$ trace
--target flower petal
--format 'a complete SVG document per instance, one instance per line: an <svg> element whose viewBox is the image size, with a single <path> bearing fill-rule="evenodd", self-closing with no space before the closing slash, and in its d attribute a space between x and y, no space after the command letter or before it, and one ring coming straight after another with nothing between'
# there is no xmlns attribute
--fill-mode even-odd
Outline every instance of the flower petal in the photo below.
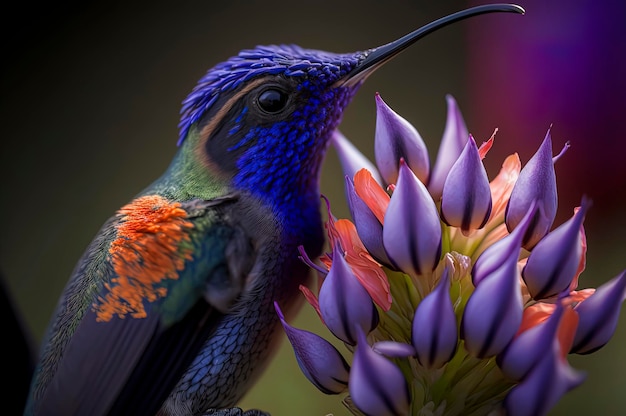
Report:
<svg viewBox="0 0 626 416"><path fill-rule="evenodd" d="M450 288L450 277L451 273L450 266L446 266L440 281L433 291L429 294L419 303L414 316L412 326L412 343L415 349L417 358L420 364L428 369L436 369L441 367L449 361L455 354L458 341L456 317L449 292Z"/></svg>
<svg viewBox="0 0 626 416"><path fill-rule="evenodd" d="M441 209L442 219L449 225L461 228L462 232L467 235L470 230L482 228L488 220L491 210L491 195L489 181L484 166L481 161L474 138L470 136L461 154L450 170L444 184L441 200Z"/></svg>
<svg viewBox="0 0 626 416"><path fill-rule="evenodd" d="M389 258L396 267L406 273L415 275L430 272L437 266L441 253L441 242L442 234L440 221L436 206L426 188L401 159L398 181L385 216L385 223L383 229L383 242Z"/></svg>
<svg viewBox="0 0 626 416"><path fill-rule="evenodd" d="M354 188L356 193L370 209L382 225L384 223L384 217L391 198L389 195L372 176L371 172L365 169L361 169L354 175Z"/></svg>
<svg viewBox="0 0 626 416"><path fill-rule="evenodd" d="M382 269L381 265L372 257L363 244L353 223L346 219L342 219L336 220L330 209L330 204L326 198L324 198L327 205L328 219L325 225L326 226L331 246L334 250L335 246L339 245L346 261L361 284L367 291L375 303L380 306L384 311L389 310L392 301L387 276ZM329 253L321 257L321 261L329 268L331 267L333 260Z"/></svg>
<svg viewBox="0 0 626 416"><path fill-rule="evenodd" d="M482 143L478 149L478 153L481 160L483 160L486 156L489 151L492 147L494 142L496 133L497 133L498 129L496 128L488 140Z"/></svg>
<svg viewBox="0 0 626 416"><path fill-rule="evenodd" d="M577 268L576 274L570 285L570 290L573 291L578 287L578 282L580 274L585 270L586 264L587 243L585 230L583 225L581 225L580 232L581 255L579 261L578 270ZM573 213L576 213L581 207L576 207Z"/></svg>
<svg viewBox="0 0 626 416"><path fill-rule="evenodd" d="M571 352L579 354L587 354L595 352L606 344L610 339L615 331L622 303L626 295L626 269L622 273L596 289L595 293L577 305L574 310L579 314L579 323Z"/></svg>
<svg viewBox="0 0 626 416"><path fill-rule="evenodd" d="M445 127L435 163L428 182L428 188L434 200L438 201L441 197L443 189L444 183L452 166L460 155L466 143L469 136L468 130L453 95L446 95L447 109L447 117Z"/></svg>
<svg viewBox="0 0 626 416"><path fill-rule="evenodd" d="M346 177L346 186L345 190L347 197L348 206L359 236L368 252L378 261L384 264L391 265L384 248L383 243L383 225L376 217L372 211L362 199L357 194L354 188L354 184L350 178Z"/></svg>
<svg viewBox="0 0 626 416"><path fill-rule="evenodd" d="M530 294L535 299L548 298L569 289L579 267L582 251L582 247L580 239L580 232L584 217L590 205L590 201L584 198L581 204L581 209L570 219L549 233L535 245L521 273Z"/></svg>
<svg viewBox="0 0 626 416"><path fill-rule="evenodd" d="M526 307L523 312L523 316L521 325L518 329L518 335L523 332L535 326L540 324L548 319L554 312L556 308L556 304L552 303L540 302L535 303Z"/></svg>
<svg viewBox="0 0 626 416"><path fill-rule="evenodd" d="M299 288L301 292L305 298L308 303L313 307L321 321L324 322L319 307L319 302L317 298L313 292L307 287L303 285L300 285Z"/></svg>
<svg viewBox="0 0 626 416"><path fill-rule="evenodd" d="M525 379L511 390L505 399L505 406L508 416L545 416L565 393L581 384L586 377L584 373L575 371L566 361L561 359L558 353L558 344L555 340L550 348L544 355L540 362L533 368Z"/></svg>
<svg viewBox="0 0 626 416"><path fill-rule="evenodd" d="M512 233L494 243L483 251L475 262L471 273L472 281L475 286L479 286L480 282L501 267L504 263L509 261L513 258L517 260L520 250L523 237L534 215L536 207L533 205L520 224Z"/></svg>
<svg viewBox="0 0 626 416"><path fill-rule="evenodd" d="M341 219L335 222L335 228L341 238L340 243L344 251L344 255L347 262L360 283L366 290L374 302L381 307L385 311L389 310L392 301L388 279L380 264L373 259L362 243L355 227L353 223L345 219Z"/></svg>
<svg viewBox="0 0 626 416"><path fill-rule="evenodd" d="M517 153L507 156L503 163L501 169L496 177L491 181L490 186L492 194L492 201L493 205L492 210L492 218L498 214L503 213L510 198L510 195L519 176L521 169L521 162Z"/></svg>
<svg viewBox="0 0 626 416"><path fill-rule="evenodd" d="M344 175L352 179L358 171L364 168L368 170L372 176L380 185L384 184L375 165L350 142L339 130L335 130L331 137L331 144L337 152L338 156Z"/></svg>
<svg viewBox="0 0 626 416"><path fill-rule="evenodd" d="M409 389L403 374L397 366L387 359L373 351L368 344L364 333L359 328L358 335L358 341L349 380L349 392L354 405L363 413L369 415L409 415Z"/></svg>
<svg viewBox="0 0 626 416"><path fill-rule="evenodd" d="M293 348L296 359L301 370L311 383L315 385L322 392L328 394L338 394L344 392L347 388L349 376L350 368L348 364L336 348L326 340L311 332L295 328L289 325L285 320L284 315L275 301L274 306L288 338Z"/></svg>
<svg viewBox="0 0 626 416"><path fill-rule="evenodd" d="M527 231L523 241L523 246L528 249L534 247L540 239L547 234L555 218L557 209L557 192L556 179L552 154L552 143L549 129L538 150L522 169L513 189L507 206L505 215L507 228L510 232L519 224L533 202L536 201L538 208L532 225Z"/></svg>
<svg viewBox="0 0 626 416"><path fill-rule="evenodd" d="M399 167L399 162L402 157L409 167L422 182L427 183L429 171L429 156L425 143L415 128L406 120L393 111L382 99L378 93L375 95L377 112L375 136L375 156L376 164L386 184L391 184L397 182Z"/></svg>
<svg viewBox="0 0 626 416"><path fill-rule="evenodd" d="M517 332L522 320L523 307L518 275L517 260L517 255L512 255L497 268L481 280L469 298L463 314L461 326L461 338L465 340L465 346L468 351L477 357L482 358L492 356L501 353Z"/></svg>
<svg viewBox="0 0 626 416"><path fill-rule="evenodd" d="M320 312L327 327L336 337L351 345L356 345L356 328L361 328L368 333L377 326L379 317L376 309L369 294L356 277L343 255L343 249L337 243L333 249L331 269L321 285L319 296L319 304Z"/></svg>
<svg viewBox="0 0 626 416"><path fill-rule="evenodd" d="M543 357L546 351L552 347L563 312L563 307L560 303L548 319L518 335L497 358L497 363L504 374L508 377L514 380L522 380Z"/></svg>

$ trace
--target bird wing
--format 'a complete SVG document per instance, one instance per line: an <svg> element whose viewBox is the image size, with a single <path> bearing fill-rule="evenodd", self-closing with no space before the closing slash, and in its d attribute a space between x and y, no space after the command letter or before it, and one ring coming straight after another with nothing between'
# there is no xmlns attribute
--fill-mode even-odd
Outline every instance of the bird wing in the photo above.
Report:
<svg viewBox="0 0 626 416"><path fill-rule="evenodd" d="M120 210L105 228L105 232L93 242L69 283L49 335L48 349L44 354L44 366L48 366L49 379L42 379L37 414L83 414L96 415L111 414L154 415L220 320L228 306L240 293L254 261L253 245L246 233L234 223L229 213L236 197L231 196L212 201L188 201L180 204L155 195L138 198ZM83 316L74 327L72 318L78 314ZM68 333L69 341L58 341Z"/></svg>

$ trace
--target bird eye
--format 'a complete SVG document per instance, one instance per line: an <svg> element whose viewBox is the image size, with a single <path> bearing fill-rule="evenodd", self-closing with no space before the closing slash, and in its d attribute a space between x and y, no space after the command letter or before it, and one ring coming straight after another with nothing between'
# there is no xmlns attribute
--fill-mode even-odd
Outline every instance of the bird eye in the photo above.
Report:
<svg viewBox="0 0 626 416"><path fill-rule="evenodd" d="M268 113L276 113L282 110L285 106L288 100L288 95L284 91L274 88L263 90L258 97L258 104L260 108L264 111Z"/></svg>

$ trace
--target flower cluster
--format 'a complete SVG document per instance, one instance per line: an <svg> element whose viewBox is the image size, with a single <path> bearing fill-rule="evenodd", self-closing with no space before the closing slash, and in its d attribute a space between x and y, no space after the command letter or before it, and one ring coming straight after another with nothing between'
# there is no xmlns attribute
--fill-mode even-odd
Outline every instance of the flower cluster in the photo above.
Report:
<svg viewBox="0 0 626 416"><path fill-rule="evenodd" d="M435 165L431 170L426 146L416 129L393 110L376 94L377 116L375 142L376 165L370 162L338 131L332 139L346 176L346 193L352 220L333 218L328 201L327 231L332 251L324 255L318 265L301 250L302 260L318 271L318 294L305 286L300 289L328 329L347 347L351 363L329 341L309 331L289 326L276 303L276 309L304 375L326 394L348 393L343 403L355 414L380 415L545 415L564 394L584 381L585 375L568 365L567 354L589 354L601 348L612 337L626 292L626 270L597 289L579 289L579 276L585 267L586 243L583 222L591 203L585 196L568 221L553 227L557 209L557 194L554 164L569 146L553 157L550 130L532 158L523 167L516 153L506 158L498 175L489 182L482 160L493 144L494 135L479 147L469 133L454 98L447 96L448 111L446 126Z"/></svg>

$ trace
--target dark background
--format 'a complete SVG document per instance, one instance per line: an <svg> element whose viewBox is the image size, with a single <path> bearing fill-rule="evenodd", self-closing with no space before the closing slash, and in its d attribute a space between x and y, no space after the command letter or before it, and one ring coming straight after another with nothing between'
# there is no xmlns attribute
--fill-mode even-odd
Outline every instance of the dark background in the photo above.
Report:
<svg viewBox="0 0 626 416"><path fill-rule="evenodd" d="M208 68L244 49L260 44L287 43L339 52L362 50L388 42L432 20L468 6L466 1L321 1L308 2L212 1L94 2L78 5L66 2L13 4L1 15L3 32L0 99L1 139L0 268L7 277L8 286L35 342L40 339L59 295L80 254L105 220L166 168L176 149L178 113L182 100ZM521 1L527 15L487 15L454 25L425 38L371 77L346 112L341 129L365 154L373 158L374 94L377 90L391 107L414 124L426 141L434 158L445 122L445 93L455 95L471 132L480 143L499 127L494 146L485 161L490 178L494 178L505 156L517 150L524 164L538 147L551 123L555 154L568 139L573 146L556 165L560 202L557 225L568 218L584 193L595 201L585 221L589 246L587 269L581 278L581 287L596 287L621 272L626 264L626 164L626 80L625 1ZM569 358L573 366L588 373L586 383L567 394L551 414L617 414L626 404L623 390L626 383L626 316L624 312L615 337L604 349L590 356ZM322 395L300 374L289 346L284 344L281 354L241 406L262 408L276 415L347 415L338 398ZM321 185L338 217L347 217L337 159L332 149L327 158ZM292 324L327 335L309 308Z"/></svg>

